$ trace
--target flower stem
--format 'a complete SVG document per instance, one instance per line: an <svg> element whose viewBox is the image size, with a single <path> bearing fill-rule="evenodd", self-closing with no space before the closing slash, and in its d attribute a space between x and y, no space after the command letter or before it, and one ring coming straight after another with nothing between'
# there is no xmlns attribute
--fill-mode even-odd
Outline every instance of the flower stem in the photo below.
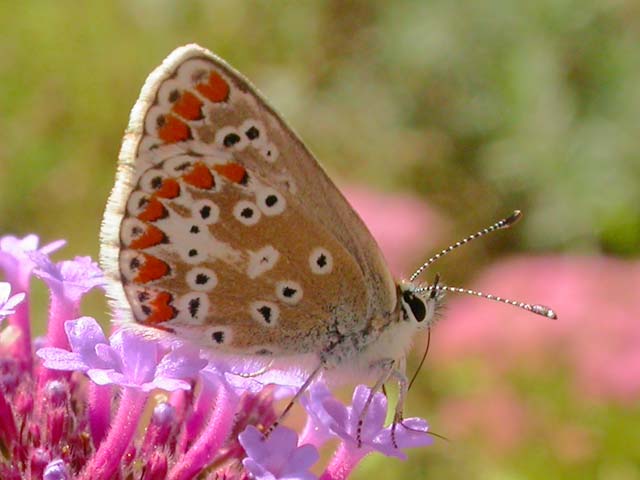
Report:
<svg viewBox="0 0 640 480"><path fill-rule="evenodd" d="M125 388L116 414L106 437L89 463L82 473L80 478L84 480L106 480L117 477L116 472L129 445L134 435L148 397L148 393L132 388Z"/></svg>
<svg viewBox="0 0 640 480"><path fill-rule="evenodd" d="M346 479L361 460L369 453L369 449L357 448L345 445L345 443L341 443L341 444L337 451L332 458L325 472L321 475L320 480L341 480Z"/></svg>
<svg viewBox="0 0 640 480"><path fill-rule="evenodd" d="M111 399L112 385L98 385L93 382L89 382L88 409L89 424L94 446L97 448L106 436L110 421L111 411Z"/></svg>
<svg viewBox="0 0 640 480"><path fill-rule="evenodd" d="M234 414L236 405L234 393L225 385L221 382L218 387L215 406L203 431L191 447L178 461L167 477L171 480L186 480L191 479L207 465L214 457L228 437L234 422Z"/></svg>
<svg viewBox="0 0 640 480"><path fill-rule="evenodd" d="M13 353L20 364L24 366L27 371L31 371L33 364L31 346L31 331L29 313L29 286L27 280L26 289L16 290L12 293L16 294L21 291L25 293L25 298L22 303L16 306L14 314L9 319L9 323L15 327L20 334L12 346ZM20 287L25 287L21 285Z"/></svg>
<svg viewBox="0 0 640 480"><path fill-rule="evenodd" d="M199 393L195 400L193 410L189 416L185 421L182 433L178 443L177 452L185 453L193 443L206 420L207 415L213 410L212 406L214 401L215 390L210 382L205 381L201 383L201 388Z"/></svg>
<svg viewBox="0 0 640 480"><path fill-rule="evenodd" d="M4 392L0 391L0 443L4 444L5 447L11 445L18 440L16 425L11 407L5 396Z"/></svg>
<svg viewBox="0 0 640 480"><path fill-rule="evenodd" d="M64 322L79 317L79 305L69 301L61 293L52 290L49 311L49 319L47 327L47 346L69 350L70 348L66 333L64 329ZM39 377L39 382L41 387L51 380L64 378L69 379L71 374L69 373L46 368L42 368Z"/></svg>
<svg viewBox="0 0 640 480"><path fill-rule="evenodd" d="M64 323L79 316L79 306L66 299L62 294L52 290L50 303L49 320L47 331L47 336L48 346L60 348L68 350L70 348L64 327Z"/></svg>

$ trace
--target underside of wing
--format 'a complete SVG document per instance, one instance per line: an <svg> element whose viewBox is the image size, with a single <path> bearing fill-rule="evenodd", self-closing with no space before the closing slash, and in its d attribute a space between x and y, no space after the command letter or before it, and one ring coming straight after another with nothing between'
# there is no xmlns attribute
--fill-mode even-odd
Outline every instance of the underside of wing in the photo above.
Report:
<svg viewBox="0 0 640 480"><path fill-rule="evenodd" d="M279 353L302 353L318 347L347 330L361 329L369 319L392 312L395 306L395 287L374 239L299 139L243 78L211 53L192 44L177 50L149 77L133 110L121 152L117 178L102 226L101 263L111 280L109 290L119 318L165 329L230 352Z"/></svg>

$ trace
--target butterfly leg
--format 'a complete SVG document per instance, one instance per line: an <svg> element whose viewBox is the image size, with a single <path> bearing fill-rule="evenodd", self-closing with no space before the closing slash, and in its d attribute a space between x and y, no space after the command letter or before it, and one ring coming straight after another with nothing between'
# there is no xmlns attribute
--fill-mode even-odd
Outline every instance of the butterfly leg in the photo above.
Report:
<svg viewBox="0 0 640 480"><path fill-rule="evenodd" d="M393 445L397 449L398 447L395 434L398 423L402 425L403 419L403 410L407 395L409 382L407 377L403 370L404 369L394 369L390 372L390 376L394 377L398 383L399 393L395 408L394 418L392 423L391 436Z"/></svg>
<svg viewBox="0 0 640 480"><path fill-rule="evenodd" d="M269 436L282 422L291 409L297 402L299 399L319 375L325 366L325 362L321 361L319 365L310 373L308 377L298 390L294 396L287 405L276 421L268 428L264 434L265 438Z"/></svg>
<svg viewBox="0 0 640 480"><path fill-rule="evenodd" d="M381 390L384 384L393 373L395 361L392 359L382 359L371 366L382 371L381 375L374 386L373 386L360 414L358 421L356 433L356 440L358 448L362 448L362 431L365 419L374 396L377 392Z"/></svg>

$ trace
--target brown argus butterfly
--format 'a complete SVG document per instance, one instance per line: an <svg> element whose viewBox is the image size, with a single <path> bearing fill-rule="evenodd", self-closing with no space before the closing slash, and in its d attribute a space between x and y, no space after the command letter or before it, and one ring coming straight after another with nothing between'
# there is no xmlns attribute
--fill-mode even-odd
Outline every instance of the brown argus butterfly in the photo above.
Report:
<svg viewBox="0 0 640 480"><path fill-rule="evenodd" d="M108 202L101 233L101 263L110 280L108 291L118 319L164 330L222 354L281 359L310 354L315 362L297 396L321 373L345 366L376 375L376 391L391 378L400 384L400 399L395 413L399 422L408 382L404 372L405 357L415 333L430 326L443 292L461 290L438 284L420 285L413 282L432 261L473 238L514 223L518 213L446 249L428 261L409 281L395 282L373 237L300 139L250 83L218 57L194 44L175 50L149 77L132 112L121 150L115 186ZM553 312L541 306L523 304L486 295L553 318Z"/></svg>

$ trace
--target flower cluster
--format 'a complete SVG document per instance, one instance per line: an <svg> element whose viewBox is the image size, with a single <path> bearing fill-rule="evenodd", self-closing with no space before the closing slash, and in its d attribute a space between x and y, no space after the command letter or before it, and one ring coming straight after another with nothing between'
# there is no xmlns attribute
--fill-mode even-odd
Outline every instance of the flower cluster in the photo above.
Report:
<svg viewBox="0 0 640 480"><path fill-rule="evenodd" d="M25 478L53 480L78 479L239 479L314 479L323 468L318 466L319 450L331 438L340 442L320 478L325 479L346 478L364 456L372 452L405 459L403 449L428 445L433 441L422 418L407 419L394 429L384 426L387 407L386 398L380 392L372 396L369 410L362 414L371 392L366 386L357 386L350 407L336 400L323 383L317 383L302 397L308 420L301 436L291 429L280 425L266 439L262 432L278 419L274 401L292 393L301 382L289 372L270 369L259 371L250 361L211 359L190 345L157 337L133 328L122 328L107 337L95 319L80 315L80 300L86 292L105 285L100 268L88 257L54 263L48 255L63 245L60 241L39 248L36 235L23 238L0 237L0 265L8 282L0 282L0 320L8 319L0 335L0 478L9 480ZM46 339L31 339L29 315L29 287L32 274L48 285L51 295ZM355 437L359 420L364 420L360 442Z"/></svg>

